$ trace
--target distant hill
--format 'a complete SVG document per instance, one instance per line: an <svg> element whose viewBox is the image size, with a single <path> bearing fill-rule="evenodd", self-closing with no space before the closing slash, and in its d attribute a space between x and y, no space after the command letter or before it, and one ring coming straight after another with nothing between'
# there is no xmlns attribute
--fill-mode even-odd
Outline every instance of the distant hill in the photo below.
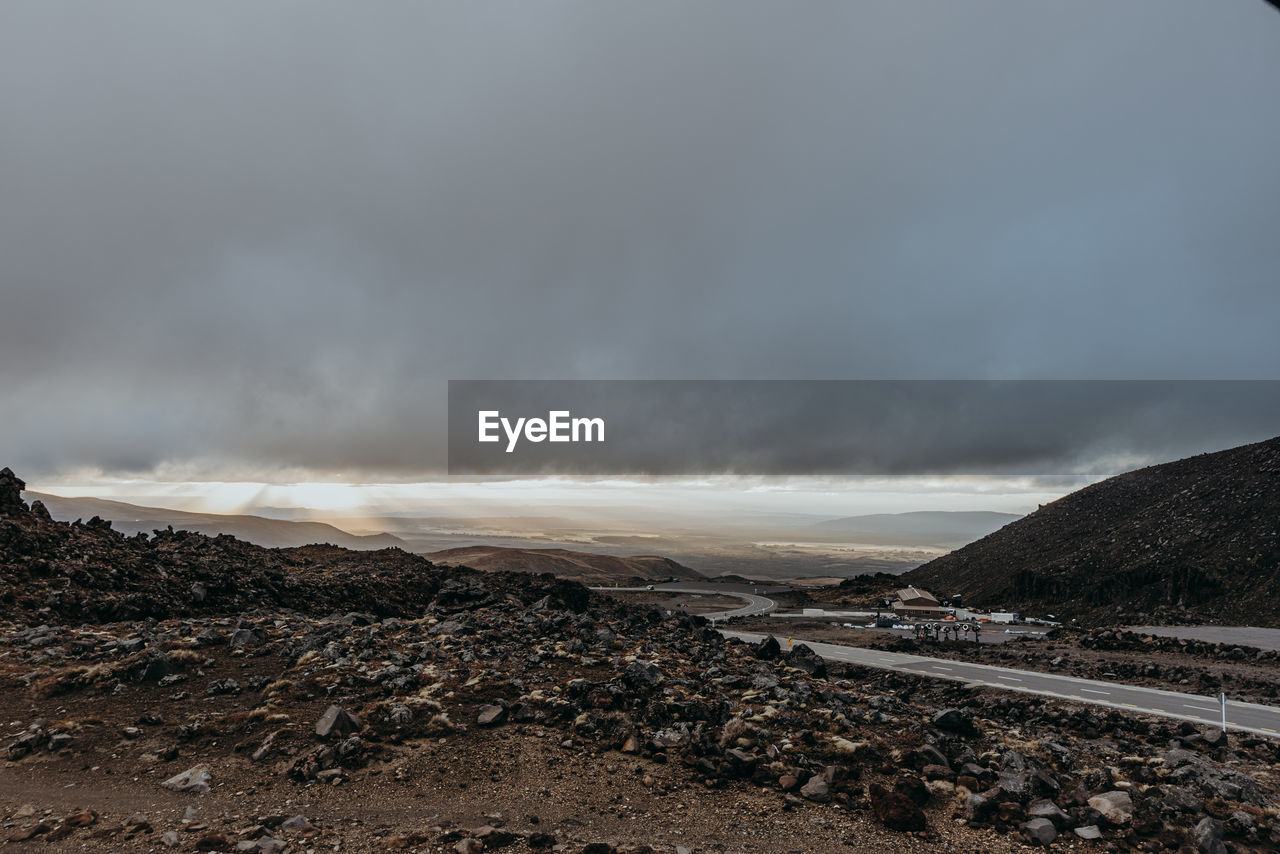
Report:
<svg viewBox="0 0 1280 854"><path fill-rule="evenodd" d="M434 563L466 567L486 571L517 571L535 573L551 573L557 577L594 585L609 585L636 581L651 582L672 579L702 579L701 574L668 558L656 556L620 557L558 549L531 549L482 546L466 546L422 555Z"/></svg>
<svg viewBox="0 0 1280 854"><path fill-rule="evenodd" d="M815 523L812 527L823 534L836 535L851 541L880 545L896 545L956 547L991 533L1021 517L1017 515L990 511L915 511L902 513L858 515Z"/></svg>
<svg viewBox="0 0 1280 854"><path fill-rule="evenodd" d="M250 515L229 515L191 512L133 505L128 503L94 498L68 498L28 491L24 495L29 501L40 500L55 520L62 521L87 520L95 516L111 521L114 528L128 535L140 532L149 533L169 527L208 535L229 534L247 542L270 548L326 543L354 550L370 550L406 546L406 542L390 534L354 535L326 523L306 521L285 521Z"/></svg>
<svg viewBox="0 0 1280 854"><path fill-rule="evenodd" d="M1268 441L1137 470L1092 485L1064 497L986 537L902 575L902 580L944 595L962 594L967 604L1001 607L1035 615L1050 612L1092 623L1139 619L1165 622L1194 621L1280 627L1280 437Z"/></svg>

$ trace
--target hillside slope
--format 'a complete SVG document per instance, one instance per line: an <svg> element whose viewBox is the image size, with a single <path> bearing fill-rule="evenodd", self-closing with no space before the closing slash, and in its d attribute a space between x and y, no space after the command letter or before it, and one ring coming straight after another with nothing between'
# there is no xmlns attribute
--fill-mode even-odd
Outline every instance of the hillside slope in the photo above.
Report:
<svg viewBox="0 0 1280 854"><path fill-rule="evenodd" d="M507 571L550 573L559 578L597 585L617 584L638 581L665 581L672 578L687 579L702 579L699 573L670 559L658 556L642 556L622 557L557 549L528 549L482 546L470 546L444 550L423 555L438 564L459 565L490 572Z"/></svg>
<svg viewBox="0 0 1280 854"><path fill-rule="evenodd" d="M1280 627L1280 438L1258 443L1129 472L1076 491L979 540L903 575L903 582L922 586L942 595L962 594L967 604L1009 608L1028 614L1051 613L1093 623L1121 620L1203 621Z"/></svg>

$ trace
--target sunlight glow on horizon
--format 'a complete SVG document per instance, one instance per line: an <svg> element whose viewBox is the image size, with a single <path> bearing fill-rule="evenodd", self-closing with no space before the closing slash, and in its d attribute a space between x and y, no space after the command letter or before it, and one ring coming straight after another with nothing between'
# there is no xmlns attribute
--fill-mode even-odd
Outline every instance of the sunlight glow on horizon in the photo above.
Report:
<svg viewBox="0 0 1280 854"><path fill-rule="evenodd" d="M653 479L622 479L529 478L509 480L437 480L412 483L359 483L313 480L292 482L119 479L96 475L29 483L28 490L68 497L90 497L192 512L254 515L323 521L341 519L346 526L373 529L380 519L399 516L484 517L553 515L568 508L623 523L631 511L638 516L687 517L690 523L728 514L790 514L838 517L866 513L893 513L917 510L986 510L1025 513L1085 484L1078 478L1051 479L1020 477L755 477L737 476Z"/></svg>

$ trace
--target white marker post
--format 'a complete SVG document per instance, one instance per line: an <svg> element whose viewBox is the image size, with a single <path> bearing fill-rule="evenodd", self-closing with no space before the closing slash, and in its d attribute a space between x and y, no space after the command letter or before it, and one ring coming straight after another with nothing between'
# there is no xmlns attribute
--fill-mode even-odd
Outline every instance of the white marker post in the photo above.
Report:
<svg viewBox="0 0 1280 854"><path fill-rule="evenodd" d="M1227 732L1227 719L1226 710L1227 698L1225 692L1219 694L1220 707L1221 705L1222 726L1222 730L1224 734Z"/></svg>

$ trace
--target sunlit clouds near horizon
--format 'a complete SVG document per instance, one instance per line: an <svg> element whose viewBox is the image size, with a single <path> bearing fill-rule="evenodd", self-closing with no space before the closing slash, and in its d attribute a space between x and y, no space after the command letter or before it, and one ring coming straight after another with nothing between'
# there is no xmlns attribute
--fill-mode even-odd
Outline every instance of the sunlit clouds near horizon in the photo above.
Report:
<svg viewBox="0 0 1280 854"><path fill-rule="evenodd" d="M461 520L573 513L575 518L612 525L629 522L636 524L716 525L751 515L832 517L925 510L1027 512L1093 480L1082 477L967 478L907 477L881 478L742 477L618 479L553 478L405 483L345 483L179 482L83 475L28 483L28 490L69 497L92 497L185 511L334 521L347 530L375 530L387 518L416 517Z"/></svg>

